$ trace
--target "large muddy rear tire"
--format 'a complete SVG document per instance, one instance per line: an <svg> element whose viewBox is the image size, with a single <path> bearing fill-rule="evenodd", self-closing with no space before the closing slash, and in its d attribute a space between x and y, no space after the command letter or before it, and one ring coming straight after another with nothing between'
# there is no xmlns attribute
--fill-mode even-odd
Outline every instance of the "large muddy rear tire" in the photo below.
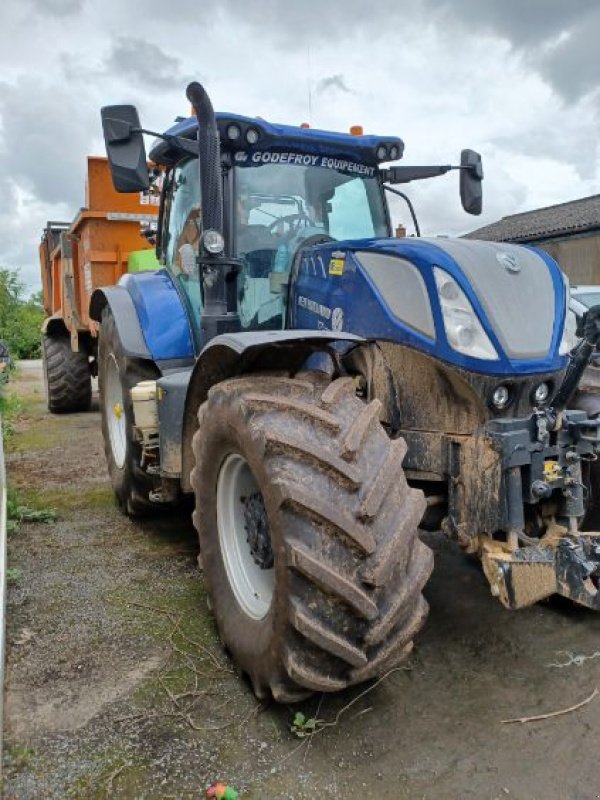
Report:
<svg viewBox="0 0 600 800"><path fill-rule="evenodd" d="M149 500L149 493L155 488L153 478L141 468L141 447L135 435L134 414L130 391L137 382L158 378L158 371L154 366L125 356L122 347L115 321L108 306L102 313L98 350L98 376L103 438L108 469L118 507L124 514L134 517L147 515L158 507Z"/></svg>
<svg viewBox="0 0 600 800"><path fill-rule="evenodd" d="M92 391L89 359L86 351L72 352L70 338L66 336L51 336L47 334L42 334L42 357L48 409L52 413L58 414L89 411L91 404Z"/></svg>
<svg viewBox="0 0 600 800"><path fill-rule="evenodd" d="M382 674L407 656L429 610L421 591L433 567L432 551L418 540L417 529L425 508L424 494L407 486L401 465L407 448L402 439L391 441L379 422L380 401L366 404L356 396L353 381L346 377L330 383L310 372L293 379L270 376L252 376L228 380L214 387L199 412L199 427L192 441L196 464L191 476L195 499L194 523L199 534L204 576L222 641L240 668L249 676L256 695L284 702L299 700L314 692L333 692Z"/></svg>

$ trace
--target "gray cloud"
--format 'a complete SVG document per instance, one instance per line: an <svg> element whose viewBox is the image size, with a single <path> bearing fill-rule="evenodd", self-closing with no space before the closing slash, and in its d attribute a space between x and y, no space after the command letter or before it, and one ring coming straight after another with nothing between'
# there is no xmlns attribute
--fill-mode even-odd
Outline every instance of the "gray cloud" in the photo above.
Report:
<svg viewBox="0 0 600 800"><path fill-rule="evenodd" d="M90 146L90 132L98 129L98 110L87 105L81 94L70 91L68 87L47 83L23 76L13 85L0 83L0 116L2 123L0 154L0 173L11 177L23 190L31 192L41 201L49 203L67 202L78 208L83 202L83 175L85 168L85 156Z"/></svg>
<svg viewBox="0 0 600 800"><path fill-rule="evenodd" d="M343 75L339 73L320 79L316 85L316 92L321 94L330 91L337 91L349 94L354 93L347 85Z"/></svg>
<svg viewBox="0 0 600 800"><path fill-rule="evenodd" d="M588 179L595 174L596 166L600 153L600 142L596 130L590 125L579 127L571 125L549 136L548 131L539 128L523 131L519 136L496 136L491 138L489 145L508 159L518 154L522 156L541 155L558 163L570 162L582 180Z"/></svg>
<svg viewBox="0 0 600 800"><path fill-rule="evenodd" d="M507 40L518 55L535 70L567 101L575 101L600 86L597 54L600 37L600 9L597 0L456 0L382 0L366 5L363 0L288 0L283 13L281 0L205 0L202 11L210 21L223 16L254 28L259 35L267 30L272 41L282 47L300 50L319 46L334 39L338 46L353 37L362 36L374 48L377 38L391 33L396 27L405 34L413 27L435 26L440 35L455 41L457 50L463 46L465 39L483 34ZM145 13L163 20L169 20L172 9L161 0L144 0ZM179 0L180 14L193 20L197 13L197 0ZM397 47L405 46L404 40L398 36Z"/></svg>
<svg viewBox="0 0 600 800"><path fill-rule="evenodd" d="M50 16L61 17L65 17L73 15L81 11L84 4L84 0L31 0L33 6L37 10Z"/></svg>
<svg viewBox="0 0 600 800"><path fill-rule="evenodd" d="M583 16L568 30L568 35L537 57L537 64L542 73L566 100L575 100L590 93L600 91L599 47L600 35L600 6L596 5L593 11Z"/></svg>
<svg viewBox="0 0 600 800"><path fill-rule="evenodd" d="M190 78L181 72L180 59L166 53L154 43L140 38L128 37L119 37L113 47L105 62L105 68L108 73L145 86L150 86L162 89L182 88Z"/></svg>
<svg viewBox="0 0 600 800"><path fill-rule="evenodd" d="M508 40L516 52L548 82L566 101L575 101L600 87L600 71L598 67L598 41L600 37L600 8L596 0L572 0L568 3L563 0L505 0L501 3L489 0L423 0L425 7L443 11L447 23L458 23L463 32L484 33Z"/></svg>
<svg viewBox="0 0 600 800"><path fill-rule="evenodd" d="M504 0L500 3L496 0L423 0L423 8L437 11L442 11L450 22L454 19L471 29L472 33L484 31L493 35L499 35L507 39L517 47L532 45L536 46L577 26L598 7L596 0L521 0Z"/></svg>

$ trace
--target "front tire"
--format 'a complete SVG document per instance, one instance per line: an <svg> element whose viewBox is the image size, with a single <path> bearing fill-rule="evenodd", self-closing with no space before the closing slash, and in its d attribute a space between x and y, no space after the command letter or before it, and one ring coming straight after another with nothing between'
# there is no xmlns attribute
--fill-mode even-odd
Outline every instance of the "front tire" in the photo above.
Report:
<svg viewBox="0 0 600 800"><path fill-rule="evenodd" d="M149 499L149 494L154 488L154 481L140 466L142 452L140 444L136 439L133 406L130 393L131 388L140 381L156 379L158 372L154 366L125 357L113 315L108 306L102 312L98 351L98 376L102 429L108 470L118 506L123 513L133 517L146 515L157 507Z"/></svg>
<svg viewBox="0 0 600 800"><path fill-rule="evenodd" d="M51 336L47 334L42 334L42 357L48 409L51 413L59 414L64 413L85 412L90 410L92 393L91 374L88 356L85 351L73 352L69 336L63 335Z"/></svg>
<svg viewBox="0 0 600 800"><path fill-rule="evenodd" d="M196 502L194 522L199 534L204 575L222 641L242 670L248 674L257 697L272 696L283 703L298 700L313 692L332 692L382 674L405 657L429 610L421 592L434 563L430 549L420 542L416 532L426 504L422 493L408 487L401 466L407 448L403 440L391 441L379 421L380 401L365 404L356 396L352 380L346 377L329 384L310 372L297 379L258 375L228 380L214 387L199 412L199 427L192 441L196 464L191 476Z"/></svg>

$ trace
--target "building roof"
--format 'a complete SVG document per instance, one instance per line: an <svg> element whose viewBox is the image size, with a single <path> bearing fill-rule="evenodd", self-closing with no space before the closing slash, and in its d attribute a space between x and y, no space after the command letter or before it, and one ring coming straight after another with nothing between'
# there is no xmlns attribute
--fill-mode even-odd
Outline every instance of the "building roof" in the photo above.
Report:
<svg viewBox="0 0 600 800"><path fill-rule="evenodd" d="M577 200L505 217L498 221L468 233L464 238L481 239L500 242L506 241L519 242L531 241L584 232L600 228L600 195L594 195Z"/></svg>

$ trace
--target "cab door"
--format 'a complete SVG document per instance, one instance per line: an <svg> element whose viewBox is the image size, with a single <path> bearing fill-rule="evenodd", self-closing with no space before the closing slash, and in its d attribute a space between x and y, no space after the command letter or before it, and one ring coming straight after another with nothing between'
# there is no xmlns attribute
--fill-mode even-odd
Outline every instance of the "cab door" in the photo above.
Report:
<svg viewBox="0 0 600 800"><path fill-rule="evenodd" d="M170 172L164 190L162 221L160 244L161 263L169 272L180 294L186 303L193 328L197 349L201 347L200 334L200 322L202 311L202 296L199 276L198 261L201 233L201 196L199 166L197 158L181 160Z"/></svg>

